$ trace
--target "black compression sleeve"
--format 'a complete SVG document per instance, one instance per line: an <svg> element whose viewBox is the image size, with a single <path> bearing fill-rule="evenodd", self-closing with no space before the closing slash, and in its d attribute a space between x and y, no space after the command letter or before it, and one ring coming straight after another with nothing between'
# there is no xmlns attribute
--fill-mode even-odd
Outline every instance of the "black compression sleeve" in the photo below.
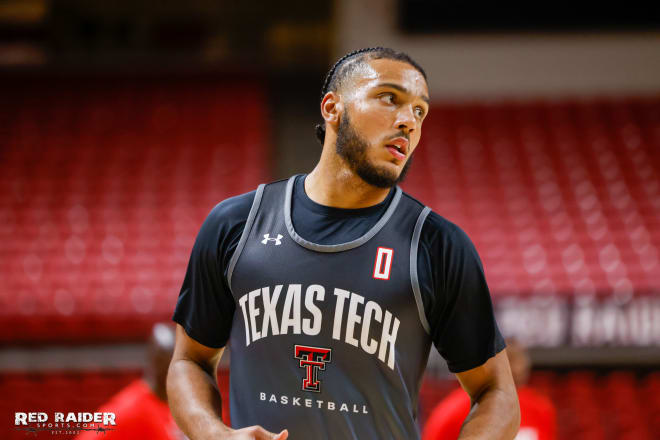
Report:
<svg viewBox="0 0 660 440"><path fill-rule="evenodd" d="M172 320L183 326L189 336L205 346L218 348L225 346L229 337L235 306L234 300L226 280L227 267L240 238L254 198L255 191L225 200L213 208L202 225L192 250L184 281L179 296Z"/></svg>
<svg viewBox="0 0 660 440"><path fill-rule="evenodd" d="M505 345L495 320L492 303L480 258L472 242L460 228L438 215L432 212L423 226L418 257L418 269L421 293L427 318L431 329L431 336L436 347L448 364L450 371L459 372L480 366L497 353L503 349Z"/></svg>

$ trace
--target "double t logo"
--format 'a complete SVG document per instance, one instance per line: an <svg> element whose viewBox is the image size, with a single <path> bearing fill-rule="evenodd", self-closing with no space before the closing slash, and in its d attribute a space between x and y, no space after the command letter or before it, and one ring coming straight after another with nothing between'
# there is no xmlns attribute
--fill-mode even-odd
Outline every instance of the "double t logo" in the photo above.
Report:
<svg viewBox="0 0 660 440"><path fill-rule="evenodd" d="M303 380L302 386L302 390L305 391L320 392L321 383L318 379L318 370L325 370L325 364L331 362L331 349L327 348L314 347L301 345L295 345L295 350L294 357L300 360L299 363L300 368L306 368L306 376Z"/></svg>

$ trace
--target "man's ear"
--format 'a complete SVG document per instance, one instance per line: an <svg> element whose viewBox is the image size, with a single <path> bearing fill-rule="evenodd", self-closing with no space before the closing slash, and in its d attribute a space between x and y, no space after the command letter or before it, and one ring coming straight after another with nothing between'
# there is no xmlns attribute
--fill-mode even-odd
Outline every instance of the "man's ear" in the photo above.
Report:
<svg viewBox="0 0 660 440"><path fill-rule="evenodd" d="M324 97L321 103L321 113L323 118L328 124L336 126L339 122L344 109L344 106L339 95L334 92L328 92Z"/></svg>

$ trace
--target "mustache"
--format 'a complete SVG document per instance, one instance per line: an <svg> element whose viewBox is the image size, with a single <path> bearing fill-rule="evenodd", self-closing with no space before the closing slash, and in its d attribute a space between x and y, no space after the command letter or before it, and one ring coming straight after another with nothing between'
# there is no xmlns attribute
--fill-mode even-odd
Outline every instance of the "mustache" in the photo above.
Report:
<svg viewBox="0 0 660 440"><path fill-rule="evenodd" d="M387 137L388 140L391 139L399 137L405 138L409 143L410 141L410 135L401 130L395 134Z"/></svg>

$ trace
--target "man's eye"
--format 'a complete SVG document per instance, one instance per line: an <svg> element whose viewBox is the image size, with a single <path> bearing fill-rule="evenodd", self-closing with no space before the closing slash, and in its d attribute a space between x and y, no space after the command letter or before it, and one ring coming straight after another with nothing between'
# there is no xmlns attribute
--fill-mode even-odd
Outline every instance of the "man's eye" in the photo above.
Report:
<svg viewBox="0 0 660 440"><path fill-rule="evenodd" d="M386 93L381 95L381 99L390 104L393 104L395 100L394 95L390 93Z"/></svg>
<svg viewBox="0 0 660 440"><path fill-rule="evenodd" d="M421 118L422 117L424 116L424 110L420 107L418 107L414 110L416 111L416 115Z"/></svg>

